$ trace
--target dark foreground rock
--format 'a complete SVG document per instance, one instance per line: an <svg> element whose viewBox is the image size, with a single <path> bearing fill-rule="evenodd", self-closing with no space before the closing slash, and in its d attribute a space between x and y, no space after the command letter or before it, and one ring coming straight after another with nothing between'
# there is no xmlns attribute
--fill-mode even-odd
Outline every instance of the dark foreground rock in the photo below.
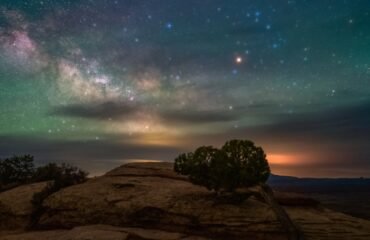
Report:
<svg viewBox="0 0 370 240"><path fill-rule="evenodd" d="M7 230L25 228L28 224L29 218L33 210L33 207L31 203L32 198L34 193L42 191L46 187L47 183L45 181L41 183L37 183L20 186L4 192L0 193L0 229L9 229Z"/></svg>
<svg viewBox="0 0 370 240"><path fill-rule="evenodd" d="M205 239L200 237L185 235L185 234L162 231L158 230L137 228L126 228L116 227L105 225L92 225L90 226L83 226L74 228L70 230L59 230L39 231L24 233L9 233L5 236L0 237L3 240L73 240L96 240L94 239L103 240L143 240L147 239L154 240L200 240Z"/></svg>
<svg viewBox="0 0 370 240"><path fill-rule="evenodd" d="M83 184L66 188L48 197L44 202L44 211L38 222L38 231L28 232L22 232L22 226L26 226L33 208L29 203L31 194L41 189L22 186L24 191L28 192L15 209L9 196L15 196L20 189L16 188L6 192L0 193L0 211L8 213L6 218L0 217L0 226L4 231L0 234L0 239L92 239L224 239L289 239L289 234L276 216L270 205L264 202L258 195L252 196L240 204L224 201L217 201L213 195L204 188L192 185L185 178L178 175L172 171L172 163L132 163L120 167L109 172L104 176L92 179ZM300 198L295 205L293 200L285 195L283 200L288 203L285 209L297 227L303 231L306 239L370 239L370 222L339 213L324 209L316 202ZM10 228L6 222L17 221L16 232L9 232ZM23 211L19 211L24 206Z"/></svg>

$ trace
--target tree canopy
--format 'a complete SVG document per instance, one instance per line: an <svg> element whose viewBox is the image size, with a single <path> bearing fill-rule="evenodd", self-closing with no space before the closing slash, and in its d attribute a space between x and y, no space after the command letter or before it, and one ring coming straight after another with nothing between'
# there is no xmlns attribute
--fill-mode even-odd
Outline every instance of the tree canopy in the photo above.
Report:
<svg viewBox="0 0 370 240"><path fill-rule="evenodd" d="M23 183L29 180L33 176L34 172L34 162L33 164L34 159L33 156L29 155L26 155L22 156L13 156L9 158L7 158L3 160L0 159L0 186L9 184L14 183Z"/></svg>
<svg viewBox="0 0 370 240"><path fill-rule="evenodd" d="M21 184L45 181L53 181L57 184L62 183L62 185L71 185L75 184L80 183L86 180L88 173L78 168L64 163L59 165L55 163L50 163L43 166L35 167L34 162L34 157L30 155L26 155L22 156L15 156L8 158L0 159L0 191L6 190L17 186Z"/></svg>
<svg viewBox="0 0 370 240"><path fill-rule="evenodd" d="M240 187L249 187L257 184L266 182L270 174L270 170L266 155L261 147L257 147L252 141L246 140L232 140L225 143L220 150L211 146L204 146L200 147L193 152L180 154L175 160L174 170L178 173L183 175L187 175L192 183L203 186L210 190L218 191L223 190L231 192Z"/></svg>

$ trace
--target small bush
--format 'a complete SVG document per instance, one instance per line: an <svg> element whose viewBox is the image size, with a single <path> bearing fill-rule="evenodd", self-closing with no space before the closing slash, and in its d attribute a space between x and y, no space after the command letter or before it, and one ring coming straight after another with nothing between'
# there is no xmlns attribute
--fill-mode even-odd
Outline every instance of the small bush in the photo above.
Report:
<svg viewBox="0 0 370 240"><path fill-rule="evenodd" d="M50 163L44 166L36 168L34 166L34 157L30 155L25 155L23 156L15 156L1 160L0 158L0 189L9 189L18 186L22 184L53 180L56 182L69 182L70 185L86 180L87 173L76 167L65 164L58 165L54 163Z"/></svg>
<svg viewBox="0 0 370 240"><path fill-rule="evenodd" d="M34 209L30 221L30 227L34 227L38 222L39 219L44 211L43 202L47 197L63 188L84 182L87 178L88 173L76 167L65 164L58 165L53 162L41 167L35 168L33 163L34 159L33 156L27 155L22 156L15 156L1 160L0 158L0 191L4 191L20 185L20 184L49 181L46 187L40 192L34 194L33 197L32 202Z"/></svg>
<svg viewBox="0 0 370 240"><path fill-rule="evenodd" d="M88 174L84 171L76 167L65 164L58 165L54 163L49 163L49 164L37 168L32 177L32 181L35 182L54 180L56 182L63 182L67 185L71 185L85 181L86 178Z"/></svg>
<svg viewBox="0 0 370 240"><path fill-rule="evenodd" d="M222 149L225 153L227 155L228 163L233 170L235 180L237 186L242 186L246 187L266 182L270 174L270 168L267 160L266 155L261 147L256 147L252 141L244 140L233 140L226 142Z"/></svg>
<svg viewBox="0 0 370 240"><path fill-rule="evenodd" d="M233 140L226 143L220 150L209 146L196 149L194 153L180 154L175 160L174 170L180 174L189 176L189 180L193 183L199 185L204 186L208 189L218 192L222 190L231 192L240 187L249 187L257 184L266 182L270 174L270 168L264 152L261 147L256 147L253 142L246 140Z"/></svg>
<svg viewBox="0 0 370 240"><path fill-rule="evenodd" d="M85 182L87 178L88 173L76 167L64 164L60 166L53 163L51 163L43 167L39 167L35 173L34 180L37 181L42 181L51 180L45 188L40 192L34 194L31 202L33 206L34 210L31 216L29 228L34 228L37 224L41 216L44 212L43 202L47 197L63 188L77 184Z"/></svg>
<svg viewBox="0 0 370 240"><path fill-rule="evenodd" d="M25 156L14 156L10 158L7 158L3 160L0 159L0 187L3 186L10 184L21 184L26 182L30 180L32 177L34 173L34 167L33 160L34 160L33 156L27 155L23 155Z"/></svg>

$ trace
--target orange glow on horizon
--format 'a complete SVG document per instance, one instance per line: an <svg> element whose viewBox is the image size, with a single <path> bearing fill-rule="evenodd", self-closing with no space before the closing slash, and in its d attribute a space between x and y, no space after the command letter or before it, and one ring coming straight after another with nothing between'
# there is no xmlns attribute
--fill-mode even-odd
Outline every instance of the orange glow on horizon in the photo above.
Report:
<svg viewBox="0 0 370 240"><path fill-rule="evenodd" d="M315 159L314 155L310 154L303 154L293 153L289 154L278 153L274 154L267 154L267 158L269 162L272 172L275 174L287 176L308 177L312 177L315 175L312 171L312 166L314 166L313 159Z"/></svg>
<svg viewBox="0 0 370 240"><path fill-rule="evenodd" d="M301 163L303 158L303 156L296 155L280 154L269 154L268 153L267 158L270 164L288 165L293 164L299 162Z"/></svg>

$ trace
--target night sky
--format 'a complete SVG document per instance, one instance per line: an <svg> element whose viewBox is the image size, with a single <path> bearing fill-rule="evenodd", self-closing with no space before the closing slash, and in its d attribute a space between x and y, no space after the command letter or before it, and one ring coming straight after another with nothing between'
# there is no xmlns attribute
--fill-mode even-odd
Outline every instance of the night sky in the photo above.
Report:
<svg viewBox="0 0 370 240"><path fill-rule="evenodd" d="M133 0L0 0L0 157L29 153L35 156L38 164L49 162L67 162L81 167L95 174L100 174L127 161L138 160L172 160L180 153L202 145L220 146L227 140L235 138L250 139L266 150L273 173L286 175L322 177L370 177L370 0Z"/></svg>

